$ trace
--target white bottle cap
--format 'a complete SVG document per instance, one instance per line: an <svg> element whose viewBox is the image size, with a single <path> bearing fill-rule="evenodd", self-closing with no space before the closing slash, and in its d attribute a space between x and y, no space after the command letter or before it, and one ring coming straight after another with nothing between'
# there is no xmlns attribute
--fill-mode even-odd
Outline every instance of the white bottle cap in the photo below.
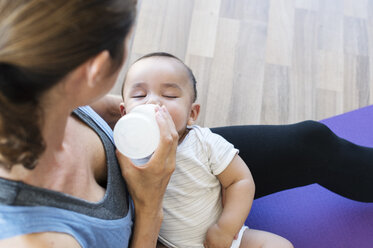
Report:
<svg viewBox="0 0 373 248"><path fill-rule="evenodd" d="M151 104L147 104L145 105L140 105L136 107L128 114L122 117L115 125L113 134L116 147L122 154L132 159L138 159L150 156L155 150L159 144L160 136L159 128L155 118L155 105Z"/></svg>

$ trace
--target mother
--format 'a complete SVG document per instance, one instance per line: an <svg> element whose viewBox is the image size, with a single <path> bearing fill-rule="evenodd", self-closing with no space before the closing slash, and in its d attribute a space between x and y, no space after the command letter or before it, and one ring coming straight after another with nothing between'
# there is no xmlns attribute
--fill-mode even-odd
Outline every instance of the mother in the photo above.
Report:
<svg viewBox="0 0 373 248"><path fill-rule="evenodd" d="M133 247L154 247L162 218L161 200L174 166L175 151L177 144L177 134L167 111L161 109L157 114L162 136L161 143L154 157L141 172L124 168L136 211L136 223L131 237L134 212L115 155L115 150L106 133L106 126L92 113L87 113L77 107L91 103L106 94L114 84L119 70L128 53L126 45L135 17L136 2L129 0L55 0L51 1L35 0L0 1L0 183L0 231L1 247L88 247L125 247L130 241Z"/></svg>
<svg viewBox="0 0 373 248"><path fill-rule="evenodd" d="M127 247L155 247L162 218L162 197L173 170L178 136L172 121L166 109L158 108L157 119L161 132L161 143L149 163L140 169L135 167L125 158L120 155L121 171L118 165L109 127L90 107L78 107L91 104L100 109L102 105L93 102L106 94L114 84L119 70L127 55L127 44L135 16L135 0L13 0L0 2L0 247ZM290 126L277 127L259 126L231 127L214 129L240 148L243 157L253 173L258 189L257 197L283 189L318 182L339 193L357 200L371 201L373 153L371 149L359 147L338 138L325 127L314 122L306 122Z"/></svg>

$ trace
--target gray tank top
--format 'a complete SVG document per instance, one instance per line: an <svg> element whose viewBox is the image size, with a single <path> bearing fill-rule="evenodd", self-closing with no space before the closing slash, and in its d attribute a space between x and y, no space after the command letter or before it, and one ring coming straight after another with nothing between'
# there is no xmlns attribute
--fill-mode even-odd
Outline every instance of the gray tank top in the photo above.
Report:
<svg viewBox="0 0 373 248"><path fill-rule="evenodd" d="M104 197L101 201L94 203L77 198L67 194L33 186L16 181L0 178L0 205L17 206L43 206L59 208L101 219L110 220L120 219L127 215L130 206L129 199L129 195L118 164L115 153L115 147L113 144L111 135L108 135L111 131L107 124L93 111L88 107L76 109L73 113L95 131L100 138L105 149L108 173L107 179L106 192Z"/></svg>

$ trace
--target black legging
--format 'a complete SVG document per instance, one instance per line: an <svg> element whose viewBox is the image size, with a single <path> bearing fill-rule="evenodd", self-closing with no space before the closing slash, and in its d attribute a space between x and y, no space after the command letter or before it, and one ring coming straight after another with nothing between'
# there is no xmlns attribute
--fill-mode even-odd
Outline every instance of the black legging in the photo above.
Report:
<svg viewBox="0 0 373 248"><path fill-rule="evenodd" d="M366 202L373 202L373 148L359 146L337 136L325 125L314 121L307 121L289 125L255 125L212 128L213 132L221 135L239 149L241 158L246 162L252 173L256 186L256 198L286 189L317 183L336 193L354 200Z"/></svg>

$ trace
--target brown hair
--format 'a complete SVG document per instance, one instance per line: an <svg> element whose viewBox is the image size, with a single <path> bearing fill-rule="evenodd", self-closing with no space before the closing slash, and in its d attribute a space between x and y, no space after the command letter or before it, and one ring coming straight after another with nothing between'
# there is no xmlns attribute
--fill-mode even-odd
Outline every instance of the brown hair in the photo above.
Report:
<svg viewBox="0 0 373 248"><path fill-rule="evenodd" d="M0 166L10 169L14 164L21 164L27 168L32 169L36 164L38 158L46 148L41 133L41 127L43 120L43 112L39 102L40 96L47 90L55 85L71 71L102 51L109 50L113 63L113 70L117 70L122 63L124 50L124 40L131 28L135 17L136 9L136 0L14 0L10 1L0 1Z"/></svg>

